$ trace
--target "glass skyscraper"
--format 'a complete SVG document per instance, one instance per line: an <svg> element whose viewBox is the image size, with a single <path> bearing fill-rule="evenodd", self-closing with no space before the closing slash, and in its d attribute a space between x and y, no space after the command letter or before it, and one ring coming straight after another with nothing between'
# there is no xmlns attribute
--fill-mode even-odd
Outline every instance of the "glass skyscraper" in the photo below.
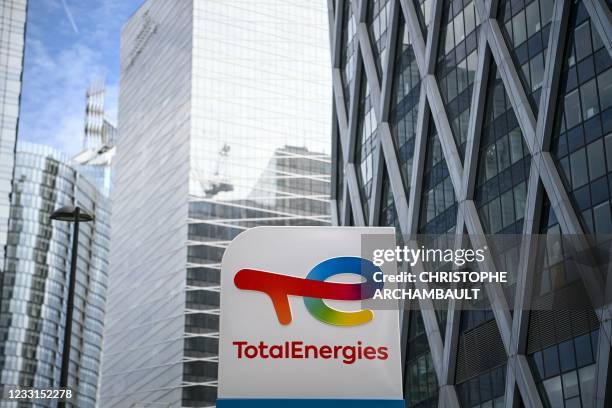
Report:
<svg viewBox="0 0 612 408"><path fill-rule="evenodd" d="M94 407L97 398L108 264L110 204L89 181L81 177L66 157L47 147L17 142L17 129L19 114L27 6L27 0L5 0L0 3L0 286L0 390L3 396L10 389L31 387L41 389L57 388L60 379L67 291L66 279L70 266L72 229L69 223L52 222L50 216L55 209L68 204L79 205L95 217L94 222L81 225L81 233L75 294L75 307L68 384L76 395L68 406ZM4 400L0 402L1 407L34 406L50 406L51 402L43 400L22 402Z"/></svg>
<svg viewBox="0 0 612 408"><path fill-rule="evenodd" d="M123 28L116 170L113 199L111 264L100 403L102 407L215 406L217 381L220 261L225 248L240 231L259 225L329 225L331 89L327 8L324 3L292 0L270 2L229 0L224 2L147 0Z"/></svg>
<svg viewBox="0 0 612 408"><path fill-rule="evenodd" d="M334 88L332 210L334 223L342 225L393 225L399 237L417 234L466 234L472 238L487 234L517 234L524 239L532 235L612 234L612 14L609 1L568 0L481 1L463 0L329 0ZM590 284L549 255L533 279L521 268L513 291L500 291L488 301L514 309L462 310L454 306L434 312L424 301L404 313L403 334L405 397L407 407L608 407L612 405L611 322L605 307L549 310L528 307L533 293L539 300L569 302L567 289ZM525 260L536 255L522 252Z"/></svg>
<svg viewBox="0 0 612 408"><path fill-rule="evenodd" d="M75 398L67 405L77 407L95 407L98 390L109 252L110 203L93 184L81 176L70 164L68 158L48 147L19 142L15 159L14 178L7 238L5 265L1 282L0 327L0 379L3 394L9 389L24 388L51 389L59 386L65 324L65 304L67 297L67 277L70 269L72 230L72 223L54 221L50 219L52 212L59 207L70 204L79 206L94 216L94 221L80 224L80 232L68 385L75 393ZM25 402L3 400L0 407L22 407ZM49 400L28 401L29 406L53 406Z"/></svg>
<svg viewBox="0 0 612 408"><path fill-rule="evenodd" d="M27 0L4 0L0 5L0 139L0 272L2 271L7 235L11 187L18 124L25 37Z"/></svg>
<svg viewBox="0 0 612 408"><path fill-rule="evenodd" d="M103 82L94 82L86 92L85 124L83 150L75 156L72 159L78 171L87 177L109 198L111 193L113 176L113 161L116 151L116 139L117 129L107 118L104 107L106 89Z"/></svg>

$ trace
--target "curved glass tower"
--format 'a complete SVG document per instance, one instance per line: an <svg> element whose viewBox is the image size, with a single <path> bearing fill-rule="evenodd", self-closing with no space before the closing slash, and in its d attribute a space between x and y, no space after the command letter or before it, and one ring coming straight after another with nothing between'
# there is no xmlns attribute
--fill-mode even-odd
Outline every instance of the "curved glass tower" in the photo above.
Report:
<svg viewBox="0 0 612 408"><path fill-rule="evenodd" d="M0 382L5 389L18 387L43 389L58 388L63 348L67 278L70 268L72 223L51 221L50 216L55 209L68 204L78 205L94 216L94 221L80 224L79 244L68 386L75 391L76 397L68 404L77 407L95 407L98 389L109 254L110 205L108 200L91 182L79 175L66 158L52 148L19 142L15 158L14 179L5 263L2 279L2 301L0 307ZM41 400L33 405L48 406L48 401ZM2 406L18 406L5 401Z"/></svg>

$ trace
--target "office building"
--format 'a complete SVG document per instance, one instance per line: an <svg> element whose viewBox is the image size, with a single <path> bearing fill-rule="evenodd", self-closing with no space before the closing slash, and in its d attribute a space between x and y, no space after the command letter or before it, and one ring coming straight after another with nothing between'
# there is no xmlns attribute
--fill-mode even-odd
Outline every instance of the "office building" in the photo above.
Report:
<svg viewBox="0 0 612 408"><path fill-rule="evenodd" d="M326 5L320 2L286 1L227 1L219 2L147 0L129 20L122 31L121 70L117 148L113 202L111 260L100 405L104 407L215 406L217 383L220 260L229 241L246 228L262 225L329 225L331 89Z"/></svg>
<svg viewBox="0 0 612 408"><path fill-rule="evenodd" d="M114 145L116 140L116 127L110 121L105 110L105 100L106 92L105 81L102 79L96 79L91 84L86 92L85 125L84 126L84 140L83 147L85 150L98 148L105 145Z"/></svg>
<svg viewBox="0 0 612 408"><path fill-rule="evenodd" d="M0 60L0 272L3 267L2 262L6 245L11 189L19 112L25 36L27 0L4 0L0 5Z"/></svg>
<svg viewBox="0 0 612 408"><path fill-rule="evenodd" d="M48 147L19 142L15 158L15 172L8 230L5 266L2 276L0 315L0 378L3 394L9 389L22 388L53 389L59 386L66 315L67 283L71 259L72 223L50 220L54 210L65 205L77 205L94 216L94 222L80 223L80 232L68 385L75 393L75 397L67 406L95 408L99 378L108 266L110 206L108 201L93 184L79 174L62 154ZM24 402L1 400L0 407L21 407ZM49 406L49 401L39 400L35 406Z"/></svg>
<svg viewBox="0 0 612 408"><path fill-rule="evenodd" d="M555 235L610 234L612 230L610 202L612 195L612 15L609 2L533 0L517 1L376 0L372 1L328 0L334 85L332 206L333 222L342 225L394 225L399 237L416 234L468 234L472 240L485 234ZM513 290L486 294L491 305L507 305L479 311L459 310L453 302L447 310L433 311L429 302L420 301L403 314L405 395L407 407L611 407L610 316L603 307L563 308L565 290L578 285L590 291L591 281L549 260L534 275L526 275L526 267L519 268ZM555 296L563 307L547 311L530 303ZM535 254L516 251L515 258L528 259Z"/></svg>
<svg viewBox="0 0 612 408"><path fill-rule="evenodd" d="M75 166L79 173L89 178L105 196L110 197L112 187L113 171L112 165L116 150L116 139L117 129L109 120L104 109L105 95L105 84L101 81L95 81L86 92L86 100L85 121L83 150L72 158Z"/></svg>

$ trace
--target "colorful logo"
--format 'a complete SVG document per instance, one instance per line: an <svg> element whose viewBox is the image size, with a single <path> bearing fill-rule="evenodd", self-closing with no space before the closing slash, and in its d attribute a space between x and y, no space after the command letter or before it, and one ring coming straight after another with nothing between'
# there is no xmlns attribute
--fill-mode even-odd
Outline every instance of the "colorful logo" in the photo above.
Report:
<svg viewBox="0 0 612 408"><path fill-rule="evenodd" d="M328 306L322 299L351 301L371 298L377 290L383 287L383 282L374 282L373 277L374 273L381 270L369 260L358 257L337 257L329 259L318 264L310 271L306 278L295 277L276 273L252 269L240 269L234 278L234 284L240 289L258 291L265 293L270 297L279 321L283 326L292 322L292 315L288 295L304 297L304 304L311 315L320 321L329 324L339 326L354 326L366 323L373 319L374 313L368 309L350 312L338 310ZM354 274L363 277L366 281L359 283L344 283L326 282L325 280L338 274Z"/></svg>

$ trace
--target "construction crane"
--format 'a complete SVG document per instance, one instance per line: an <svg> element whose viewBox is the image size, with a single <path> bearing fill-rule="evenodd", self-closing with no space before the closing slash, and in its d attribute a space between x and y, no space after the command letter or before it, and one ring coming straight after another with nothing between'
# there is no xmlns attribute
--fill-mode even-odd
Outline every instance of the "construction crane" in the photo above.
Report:
<svg viewBox="0 0 612 408"><path fill-rule="evenodd" d="M232 184L230 183L226 173L228 159L231 148L226 142L219 151L215 169L215 170L208 186L204 191L207 198L213 197L221 192L230 192L234 189Z"/></svg>

